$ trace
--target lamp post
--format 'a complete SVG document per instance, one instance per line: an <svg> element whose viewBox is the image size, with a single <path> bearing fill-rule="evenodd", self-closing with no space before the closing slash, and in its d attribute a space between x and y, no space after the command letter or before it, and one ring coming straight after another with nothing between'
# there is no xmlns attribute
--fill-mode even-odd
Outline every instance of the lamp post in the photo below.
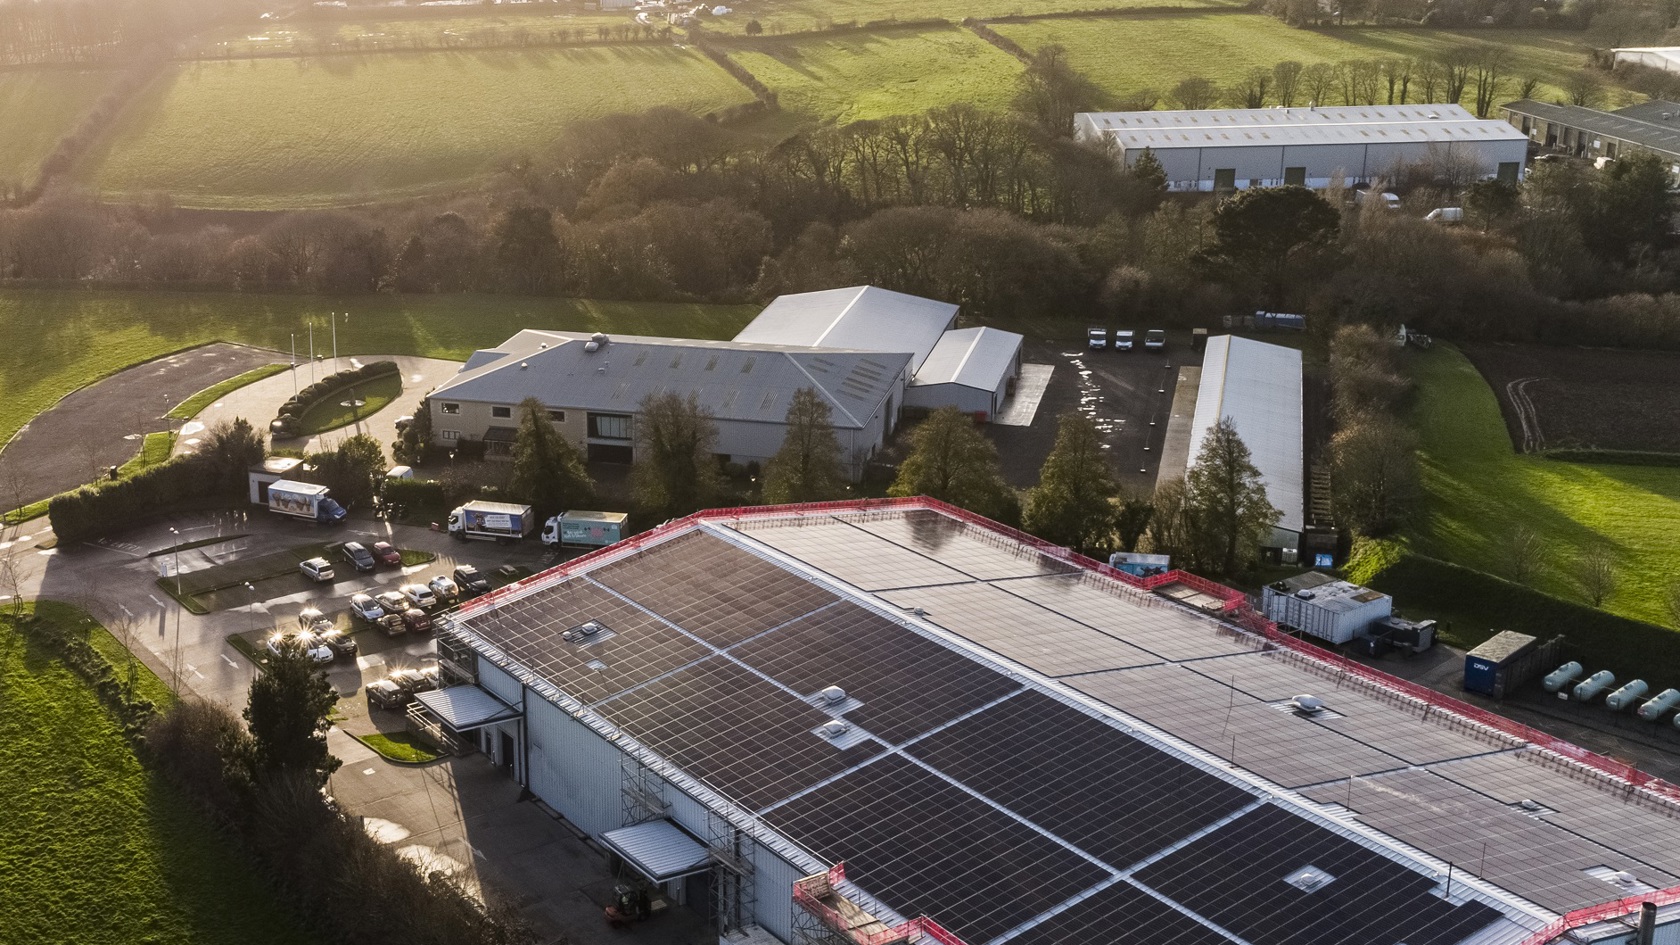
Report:
<svg viewBox="0 0 1680 945"><path fill-rule="evenodd" d="M172 551L176 590L177 614L173 652L171 661L172 677L172 691L179 693L179 673L180 639L183 604L181 600L182 587L179 563L180 533L177 528L172 526L168 529L174 538Z"/></svg>
<svg viewBox="0 0 1680 945"><path fill-rule="evenodd" d="M250 620L250 629L253 633L257 630L256 621L256 590L252 582L246 581L243 586L250 592L250 604L249 608Z"/></svg>

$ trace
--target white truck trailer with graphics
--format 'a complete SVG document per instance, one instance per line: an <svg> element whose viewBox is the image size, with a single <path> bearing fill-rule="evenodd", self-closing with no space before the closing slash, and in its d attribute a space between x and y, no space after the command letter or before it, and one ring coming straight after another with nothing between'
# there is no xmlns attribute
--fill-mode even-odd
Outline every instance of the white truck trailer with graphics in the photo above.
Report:
<svg viewBox="0 0 1680 945"><path fill-rule="evenodd" d="M537 525L532 508L527 505L482 501L472 501L454 509L447 518L447 530L452 537L462 540L473 539L505 542L518 540L530 535Z"/></svg>
<svg viewBox="0 0 1680 945"><path fill-rule="evenodd" d="M288 480L280 480L269 484L267 491L267 502L269 509L275 513L325 524L341 523L347 516L346 510L330 496L330 491L327 486Z"/></svg>

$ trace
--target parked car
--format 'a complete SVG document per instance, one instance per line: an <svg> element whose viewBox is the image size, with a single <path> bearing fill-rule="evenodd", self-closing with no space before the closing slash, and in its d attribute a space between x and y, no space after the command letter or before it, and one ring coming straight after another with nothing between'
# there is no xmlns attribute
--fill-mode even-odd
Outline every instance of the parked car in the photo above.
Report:
<svg viewBox="0 0 1680 945"><path fill-rule="evenodd" d="M332 628L316 634L315 638L323 645L330 649L335 656L339 657L354 658L359 652L359 645L356 640L344 631L336 628Z"/></svg>
<svg viewBox="0 0 1680 945"><path fill-rule="evenodd" d="M446 575L438 575L430 579L427 585L442 603L451 603L460 597L460 590L455 581Z"/></svg>
<svg viewBox="0 0 1680 945"><path fill-rule="evenodd" d="M374 557L379 563L394 566L400 566L402 561L400 552L390 543L385 541L374 542L371 550Z"/></svg>
<svg viewBox="0 0 1680 945"><path fill-rule="evenodd" d="M1093 326L1087 330L1088 348L1091 350L1101 350L1108 347L1108 331L1106 328Z"/></svg>
<svg viewBox="0 0 1680 945"><path fill-rule="evenodd" d="M365 690L370 705L376 708L393 709L400 709L413 699L413 694L389 679L382 679L367 684Z"/></svg>
<svg viewBox="0 0 1680 945"><path fill-rule="evenodd" d="M374 570L377 563L372 553L363 545L359 542L352 541L342 544L342 553L345 559L354 566L357 571L366 572Z"/></svg>
<svg viewBox="0 0 1680 945"><path fill-rule="evenodd" d="M432 627L431 617L422 610L411 607L403 612L400 617L408 631L416 633L426 633L431 631Z"/></svg>
<svg viewBox="0 0 1680 945"><path fill-rule="evenodd" d="M1157 351L1164 350L1167 345L1167 336L1164 330L1157 329L1147 330L1145 335L1144 344L1145 349L1149 351Z"/></svg>
<svg viewBox="0 0 1680 945"><path fill-rule="evenodd" d="M379 594L375 598L386 614L400 615L410 607L408 600L400 591L387 591Z"/></svg>
<svg viewBox="0 0 1680 945"><path fill-rule="evenodd" d="M300 646L312 661L318 664L331 662L334 658L334 652L311 635L297 632L278 632L270 636L266 644L266 649L271 656L282 656L282 648L289 644Z"/></svg>
<svg viewBox="0 0 1680 945"><path fill-rule="evenodd" d="M396 636L404 634L407 630L407 625L399 614L389 613L375 619L374 624L387 636Z"/></svg>
<svg viewBox="0 0 1680 945"><path fill-rule="evenodd" d="M468 564L463 564L456 567L453 572L453 579L464 595L476 595L490 592L490 583L478 570L475 566Z"/></svg>
<svg viewBox="0 0 1680 945"><path fill-rule="evenodd" d="M434 607L438 602L435 594L427 584L411 583L399 587L400 593L414 606L420 608Z"/></svg>
<svg viewBox="0 0 1680 945"><path fill-rule="evenodd" d="M416 669L400 669L392 672L388 677L391 682L411 694L439 689L439 671L436 664Z"/></svg>
<svg viewBox="0 0 1680 945"><path fill-rule="evenodd" d="M1128 329L1117 329L1114 334L1113 349L1123 351L1129 351L1134 349L1135 338L1135 334L1134 330Z"/></svg>
<svg viewBox="0 0 1680 945"><path fill-rule="evenodd" d="M413 422L414 418L412 415L403 415L396 419L394 424L396 432L400 434L404 433L409 425Z"/></svg>
<svg viewBox="0 0 1680 945"><path fill-rule="evenodd" d="M326 558L316 557L300 562L299 567L300 573L309 580L319 583L332 582L335 578L333 566Z"/></svg>
<svg viewBox="0 0 1680 945"><path fill-rule="evenodd" d="M306 606L299 614L297 620L298 627L301 632L313 634L321 634L334 628L334 622L315 606Z"/></svg>
<svg viewBox="0 0 1680 945"><path fill-rule="evenodd" d="M384 607L371 595L364 593L357 593L350 598L350 610L353 616L368 622L375 622L386 613Z"/></svg>

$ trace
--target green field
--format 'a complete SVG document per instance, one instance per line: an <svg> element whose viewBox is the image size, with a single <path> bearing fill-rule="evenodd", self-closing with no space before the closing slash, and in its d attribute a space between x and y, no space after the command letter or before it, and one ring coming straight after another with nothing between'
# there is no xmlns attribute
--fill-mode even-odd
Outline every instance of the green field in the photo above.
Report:
<svg viewBox="0 0 1680 945"><path fill-rule="evenodd" d="M909 114L962 101L987 109L1006 107L1013 96L1021 67L1019 61L960 27L890 30L736 41L729 55L777 93L782 107L810 118L845 123L900 114Z"/></svg>
<svg viewBox="0 0 1680 945"><path fill-rule="evenodd" d="M42 160L49 156L60 139L74 129L81 117L110 88L112 73L97 71L50 69L0 71L0 182L33 183Z"/></svg>
<svg viewBox="0 0 1680 945"><path fill-rule="evenodd" d="M1133 18L1059 19L995 25L995 30L1031 51L1053 42L1067 48L1070 62L1111 98L1099 108L1147 87L1163 94L1162 108L1174 107L1165 100L1166 93L1181 79L1199 75L1227 87L1254 66L1269 68L1284 59L1310 63L1400 57L1428 57L1459 45L1496 44L1510 50L1513 78L1532 73L1544 80L1537 97L1553 97L1565 75L1584 66L1587 53L1579 32L1524 30L1445 30L1358 28L1301 31L1266 15L1155 15ZM1517 98L1514 80L1501 101Z"/></svg>
<svg viewBox="0 0 1680 945"><path fill-rule="evenodd" d="M4 617L0 617L0 686L6 707L0 718L0 866L6 892L0 942L89 945L151 943L255 945L308 942L249 866L175 791L142 768L117 725L86 684L56 661L27 645Z"/></svg>
<svg viewBox="0 0 1680 945"><path fill-rule="evenodd" d="M339 16L310 19L296 18L254 26L230 26L193 36L194 54L203 58L312 53L331 47L363 50L430 48L463 44L484 45L517 43L523 35L533 41L544 41L553 30L589 30L591 37L596 27L621 25L634 22L630 13L540 14L503 14L498 12L481 15L421 15L399 18L379 17L347 19Z"/></svg>
<svg viewBox="0 0 1680 945"><path fill-rule="evenodd" d="M1583 596L1571 576L1570 562L1586 545L1601 538L1613 544L1619 558L1619 585L1603 608L1620 615L1672 626L1675 622L1663 605L1663 591L1680 577L1680 469L1564 463L1514 452L1494 395L1480 374L1455 348L1440 346L1430 352L1413 354L1419 390L1415 419L1421 437L1420 460L1427 497L1426 513L1408 537L1415 550L1465 566L1499 573L1507 538L1519 524L1541 537L1547 559L1533 585L1539 590L1579 601Z"/></svg>
<svg viewBox="0 0 1680 945"><path fill-rule="evenodd" d="M344 355L411 355L463 359L475 349L500 343L519 329L528 327L630 334L725 339L733 336L757 311L753 306L608 302L492 296L358 296L352 297L126 292L21 290L0 292L0 443L7 442L20 426L70 392L124 367L214 339L236 341L285 350L294 331L301 339L307 330L305 319L333 311L352 313L338 328L339 348Z"/></svg>
<svg viewBox="0 0 1680 945"><path fill-rule="evenodd" d="M507 159L546 148L569 122L624 111L640 112L661 105L704 112L752 100L749 92L696 51L667 46L614 46L524 51L401 53L184 63L167 70L130 104L127 115L98 152L90 154L78 174L112 195L166 192L183 206L265 208L321 206L423 193L490 173Z"/></svg>
<svg viewBox="0 0 1680 945"><path fill-rule="evenodd" d="M741 33L750 19L757 19L767 33L819 29L831 24L866 23L892 20L907 21L940 18L955 24L966 18L984 19L1020 15L1036 15L1103 8L1159 7L1164 6L1241 8L1241 0L761 0L748 7L741 7L735 15L705 20L706 29L715 32Z"/></svg>
<svg viewBox="0 0 1680 945"><path fill-rule="evenodd" d="M309 436L341 428L373 415L399 397L403 391L402 375L398 373L376 378L346 389L313 406L299 418L302 435ZM352 402L352 392L361 405L345 406Z"/></svg>

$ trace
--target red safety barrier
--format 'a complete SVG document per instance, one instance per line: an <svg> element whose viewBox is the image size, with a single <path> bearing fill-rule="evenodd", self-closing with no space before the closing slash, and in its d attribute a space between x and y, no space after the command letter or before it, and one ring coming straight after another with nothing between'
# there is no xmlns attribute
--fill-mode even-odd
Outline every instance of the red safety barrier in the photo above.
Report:
<svg viewBox="0 0 1680 945"><path fill-rule="evenodd" d="M1600 922L1625 916L1637 910L1646 902L1651 902L1659 906L1680 902L1680 886L1645 894L1629 897L1569 912L1522 941L1521 945L1546 945L1569 931Z"/></svg>
<svg viewBox="0 0 1680 945"><path fill-rule="evenodd" d="M863 934L849 927L845 918L836 910L823 903L817 895L811 892L802 880L795 882L793 889L794 900L830 928L844 935L856 945L885 945L896 942L909 942L925 937L943 945L968 945L964 941L927 916L922 916L871 934ZM843 860L829 869L825 877L829 893L839 896L838 885L846 879Z"/></svg>

